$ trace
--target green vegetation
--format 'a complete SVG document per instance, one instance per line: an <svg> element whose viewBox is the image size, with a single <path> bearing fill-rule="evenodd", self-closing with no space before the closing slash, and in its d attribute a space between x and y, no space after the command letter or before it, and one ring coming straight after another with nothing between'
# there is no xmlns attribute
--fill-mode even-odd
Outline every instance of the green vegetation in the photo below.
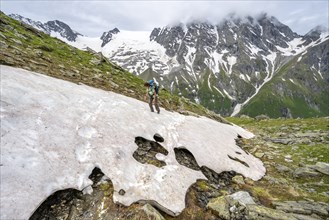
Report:
<svg viewBox="0 0 329 220"><path fill-rule="evenodd" d="M258 94L241 110L240 115L245 114L254 117L258 115L265 114L272 118L283 117L282 110L289 109L293 118L301 117L305 118L329 116L329 95L328 86L322 79L315 79L314 74L306 65L301 62L297 62L297 57L280 68L271 81L262 87Z"/></svg>
<svg viewBox="0 0 329 220"><path fill-rule="evenodd" d="M269 201L282 200L296 200L309 199L329 203L329 197L324 195L328 191L329 179L328 175L321 174L312 177L306 176L297 177L294 173L296 169L303 167L312 166L319 162L329 163L329 118L285 119L280 119L258 120L247 117L241 118L227 118L227 120L241 126L257 135L253 139L245 140L243 148L255 155L258 153L264 153L261 159L265 165L267 170L266 176L259 181L255 182L253 186L243 186L253 194L258 196L261 201L262 199L266 205ZM285 167L280 171L280 167ZM282 142L275 140L283 140Z"/></svg>

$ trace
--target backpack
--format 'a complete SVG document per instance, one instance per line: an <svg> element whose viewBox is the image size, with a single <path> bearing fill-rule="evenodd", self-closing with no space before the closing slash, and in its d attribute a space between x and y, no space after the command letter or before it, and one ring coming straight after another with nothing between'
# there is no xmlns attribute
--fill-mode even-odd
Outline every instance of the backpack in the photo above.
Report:
<svg viewBox="0 0 329 220"><path fill-rule="evenodd" d="M148 82L150 86L148 94L152 96L154 93L154 89L155 91L158 96L159 92L159 85L153 80L149 80Z"/></svg>

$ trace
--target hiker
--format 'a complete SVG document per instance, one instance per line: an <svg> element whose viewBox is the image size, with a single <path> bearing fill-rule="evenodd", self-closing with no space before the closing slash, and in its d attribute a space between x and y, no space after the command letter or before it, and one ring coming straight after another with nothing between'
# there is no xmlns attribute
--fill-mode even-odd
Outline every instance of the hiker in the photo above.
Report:
<svg viewBox="0 0 329 220"><path fill-rule="evenodd" d="M149 104L151 112L154 112L153 105L153 100L156 110L158 114L160 113L160 109L158 103L158 90L159 92L158 85L153 81L155 80L150 80L146 82L145 81L144 86L148 88L147 89L144 99L145 101L148 94L149 98Z"/></svg>

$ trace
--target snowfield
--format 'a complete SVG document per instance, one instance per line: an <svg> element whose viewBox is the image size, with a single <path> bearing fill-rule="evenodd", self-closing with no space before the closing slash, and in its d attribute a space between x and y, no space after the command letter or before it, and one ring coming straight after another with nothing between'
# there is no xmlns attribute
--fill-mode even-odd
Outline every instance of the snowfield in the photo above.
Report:
<svg viewBox="0 0 329 220"><path fill-rule="evenodd" d="M113 182L115 191L114 200L127 205L139 200L153 200L173 214L179 214L185 206L185 195L188 187L198 179L205 178L200 171L195 171L179 164L175 158L174 148L184 146L192 153L200 166L204 165L218 172L233 170L255 180L260 179L265 173L265 168L260 160L245 152L237 146L234 139L239 135L249 139L254 135L239 127L220 123L204 117L186 116L161 109L161 114L150 113L147 103L114 93L53 78L33 72L1 65L1 214L0 219L28 219L35 209L50 195L56 191L67 188L82 189L92 183L88 177L94 167L98 166ZM155 133L161 134L166 141L160 144L169 151L169 155L158 155L157 159L163 159L167 165L161 168L137 162L132 156L138 145L134 144L135 137L140 136L152 140ZM239 162L229 159L229 155L247 163L248 167ZM127 192L122 196L117 193L122 188Z"/></svg>

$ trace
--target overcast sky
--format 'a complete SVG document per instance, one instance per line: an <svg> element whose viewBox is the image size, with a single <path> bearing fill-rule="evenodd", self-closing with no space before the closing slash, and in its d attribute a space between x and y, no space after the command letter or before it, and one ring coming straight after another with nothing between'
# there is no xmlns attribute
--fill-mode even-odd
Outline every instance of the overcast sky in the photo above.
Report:
<svg viewBox="0 0 329 220"><path fill-rule="evenodd" d="M44 0L40 1L36 0L1 0L1 11L7 14L13 13L21 15L38 21L45 22L52 20L60 20L66 23L73 29L84 35L92 37L99 37L104 32L112 29L116 27L122 30L129 30L150 31L156 27L160 27L179 22L185 22L195 19L207 20L214 23L217 23L228 14L234 12L240 15L256 15L260 13L265 12L276 17L281 22L287 25L295 32L299 34L304 34L317 25L329 26L329 4L327 0L319 1L299 1L295 0L291 1L287 0L271 1L211 1L105 1L84 0L76 1L63 0L59 1Z"/></svg>

